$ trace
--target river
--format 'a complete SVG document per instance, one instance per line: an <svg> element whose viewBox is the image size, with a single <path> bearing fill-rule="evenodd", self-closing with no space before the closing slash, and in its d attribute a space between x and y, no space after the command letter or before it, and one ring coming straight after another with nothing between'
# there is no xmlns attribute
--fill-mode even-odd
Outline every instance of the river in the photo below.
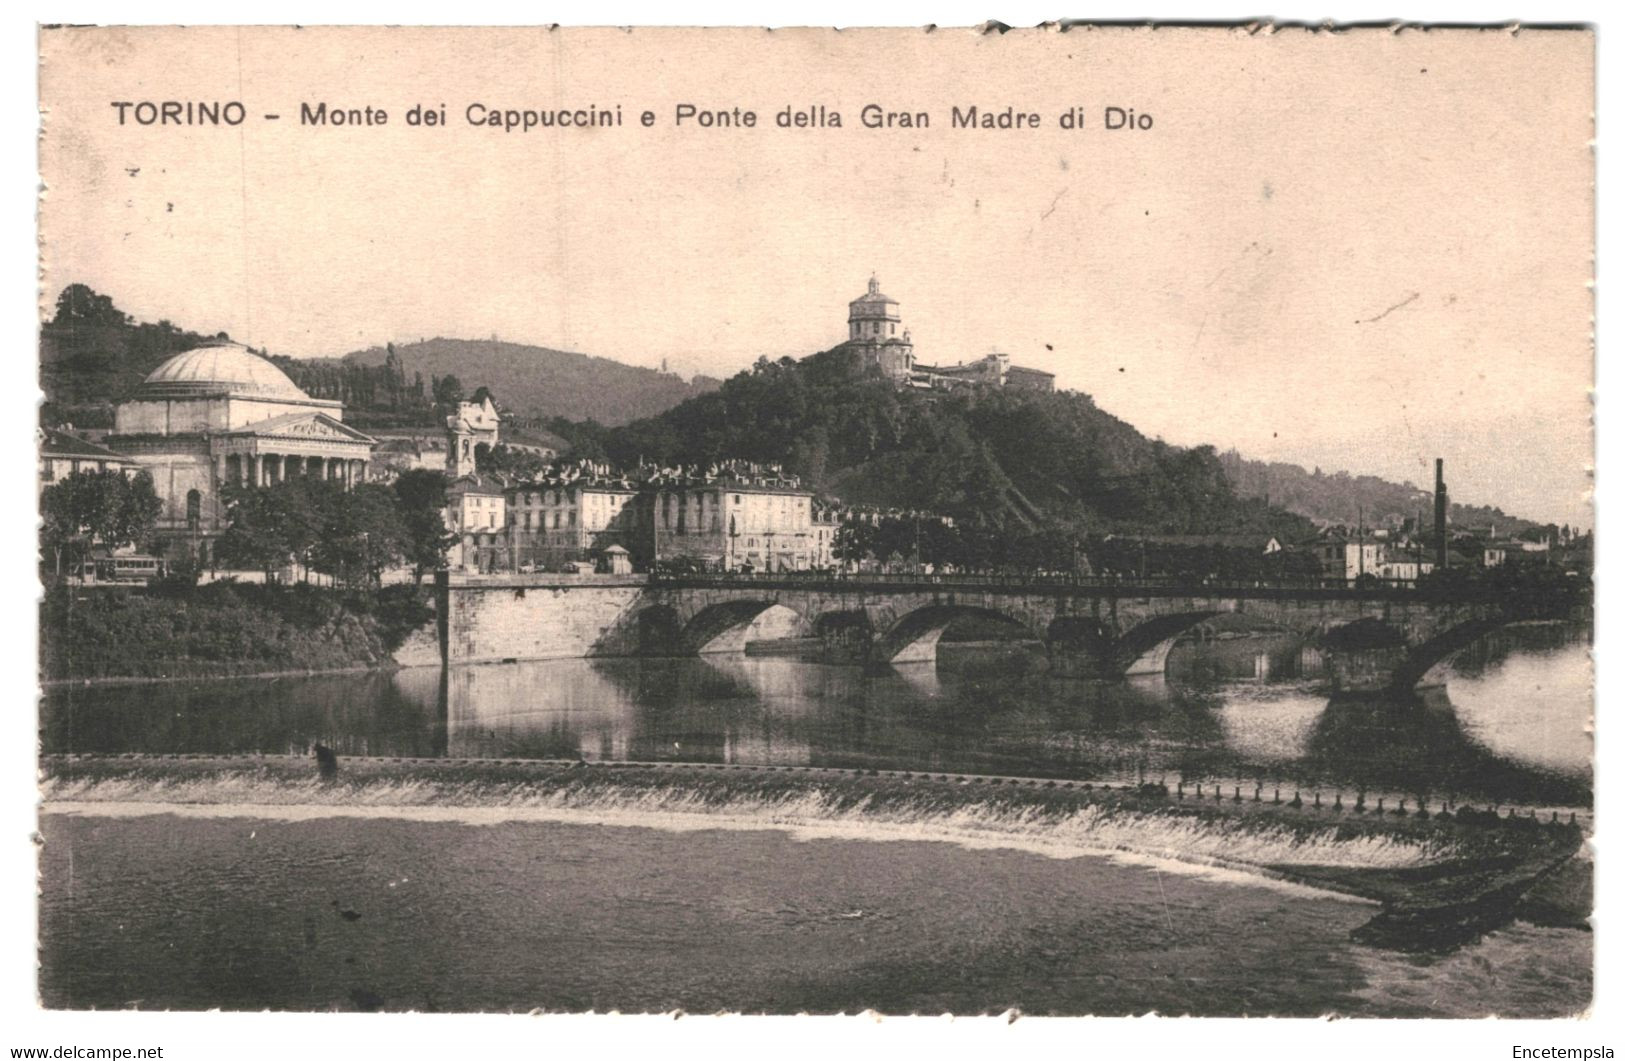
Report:
<svg viewBox="0 0 1625 1061"><path fill-rule="evenodd" d="M415 818L408 809L309 816L260 807L48 807L42 819L41 994L48 1007L497 1010L980 1012L1552 1016L1582 1011L1591 1001L1590 933L1517 922L1450 956L1408 957L1353 944L1348 935L1374 908L1339 897L1186 867L895 837L799 836L772 822L731 830L500 819ZM1314 653L1285 638L1247 637L1178 646L1164 678L1111 683L1054 678L1021 646L946 645L938 667L869 669L766 658L570 660L372 674L48 689L41 717L45 751L305 754L317 740L348 756L652 760L991 772L1078 778L1123 774L1245 778L1350 792L1367 789L1489 802L1590 805L1590 660L1584 633L1557 626L1510 629L1462 654L1419 695L1388 701L1329 697Z"/></svg>
<svg viewBox="0 0 1625 1061"><path fill-rule="evenodd" d="M1285 637L1251 637L1179 645L1170 656L1167 676L1108 682L1052 677L1037 654L1013 646L944 645L940 662L873 669L731 654L685 659L561 660L371 673L115 686L56 686L47 691L42 712L45 752L304 754L318 741L344 755L710 762L993 773L1083 779L1125 775L1236 778L1341 791L1382 790L1416 796L1525 805L1586 806L1591 799L1590 658L1583 631L1560 627L1518 627L1481 642L1412 698L1338 698L1327 695L1315 652Z"/></svg>

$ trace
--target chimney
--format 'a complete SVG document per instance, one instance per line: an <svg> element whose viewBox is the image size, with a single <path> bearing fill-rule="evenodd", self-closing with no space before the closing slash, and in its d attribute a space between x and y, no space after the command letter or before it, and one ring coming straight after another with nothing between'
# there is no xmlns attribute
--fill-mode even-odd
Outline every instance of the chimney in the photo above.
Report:
<svg viewBox="0 0 1625 1061"><path fill-rule="evenodd" d="M1447 566L1448 554L1448 536L1446 527L1448 506L1448 496L1443 474L1443 458L1436 458L1436 476L1434 506L1434 536L1437 567L1442 570Z"/></svg>

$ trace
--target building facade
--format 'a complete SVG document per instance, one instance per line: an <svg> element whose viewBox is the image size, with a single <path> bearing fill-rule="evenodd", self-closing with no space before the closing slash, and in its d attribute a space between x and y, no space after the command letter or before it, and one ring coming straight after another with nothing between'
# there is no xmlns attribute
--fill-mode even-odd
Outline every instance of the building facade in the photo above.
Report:
<svg viewBox="0 0 1625 1061"><path fill-rule="evenodd" d="M759 572L805 571L828 565L825 558L833 547L832 535L827 548L820 548L819 528L814 524L811 492L801 488L797 480L775 472L752 475L677 476L648 483L639 499L643 512L641 523L647 529L640 541L654 563L685 563L708 569Z"/></svg>
<svg viewBox="0 0 1625 1061"><path fill-rule="evenodd" d="M591 565L602 571L648 570L658 565L725 571L786 572L832 568L841 515L836 509L814 507L812 493L778 469L731 462L702 473L695 469L642 469L635 477L618 473L603 465L585 461L553 469L533 481L507 481L496 475L466 475L453 481L448 491L447 527L459 539L447 563L466 572L576 570Z"/></svg>
<svg viewBox="0 0 1625 1061"><path fill-rule="evenodd" d="M1363 575L1379 578L1383 577L1384 548L1381 542L1347 539L1336 537L1316 541L1309 547L1320 564L1323 577L1330 579L1353 580Z"/></svg>
<svg viewBox="0 0 1625 1061"><path fill-rule="evenodd" d="M42 493L45 488L73 474L93 471L97 472L116 471L129 476L141 468L136 460L100 445L78 437L67 430L48 428L37 433L38 453L37 493Z"/></svg>
<svg viewBox="0 0 1625 1061"><path fill-rule="evenodd" d="M1006 387L1044 392L1054 392L1054 374L1035 369L1013 365L1008 354L995 351L976 361L949 366L920 366L919 371L927 376L935 388L946 389L958 385L970 385L1002 388Z"/></svg>
<svg viewBox="0 0 1625 1061"><path fill-rule="evenodd" d="M341 402L311 398L270 362L238 344L221 341L178 354L157 367L115 410L115 427L105 440L106 447L132 460L151 475L163 506L156 527L157 551L172 554L183 549L207 563L214 538L225 528L226 512L221 492L229 485L271 485L297 476L329 479L350 486L367 480L374 439L343 424Z"/></svg>
<svg viewBox="0 0 1625 1061"><path fill-rule="evenodd" d="M446 520L448 532L457 538L447 555L447 566L463 571L488 572L507 570L512 566L510 538L508 532L507 496L504 484L492 477L471 474L457 478L447 488Z"/></svg>
<svg viewBox="0 0 1625 1061"><path fill-rule="evenodd" d="M507 488L509 532L513 539L516 565L550 569L562 563L593 560L613 547L636 553L638 509L633 502L639 492L632 481L587 464L533 481L510 484Z"/></svg>

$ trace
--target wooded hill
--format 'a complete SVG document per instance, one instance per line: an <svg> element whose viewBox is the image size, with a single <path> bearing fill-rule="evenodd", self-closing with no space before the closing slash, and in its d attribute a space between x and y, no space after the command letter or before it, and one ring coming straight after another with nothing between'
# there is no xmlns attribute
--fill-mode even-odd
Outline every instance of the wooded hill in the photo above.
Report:
<svg viewBox="0 0 1625 1061"><path fill-rule="evenodd" d="M684 400L714 389L718 381L700 375L687 382L673 374L574 353L494 341L434 339L424 342L371 348L335 358L290 358L260 349L310 395L344 401L348 418L363 428L439 424L435 406L449 395L487 388L506 411L527 419L566 416L617 425L659 413ZM53 427L67 422L82 428L110 428L113 405L170 356L229 335L202 335L165 322L139 323L116 307L111 298L77 283L61 292L53 318L41 326L41 385L47 400L41 416Z"/></svg>
<svg viewBox="0 0 1625 1061"><path fill-rule="evenodd" d="M1235 490L1245 497L1267 497L1274 505L1319 521L1353 527L1362 521L1369 527L1399 525L1408 519L1414 524L1420 511L1422 526L1432 524L1432 483L1423 488L1410 483L1398 484L1377 477L1340 472L1326 473L1317 467L1312 472L1294 464L1248 460L1232 449L1219 458ZM1498 508L1451 503L1449 520L1457 527L1495 527L1498 536L1512 536L1540 525L1508 514Z"/></svg>
<svg viewBox="0 0 1625 1061"><path fill-rule="evenodd" d="M470 393L480 386L487 387L504 409L529 417L565 416L614 426L658 414L683 401L715 389L719 381L701 375L688 382L673 374L566 351L499 341L434 338L422 342L366 349L345 355L343 361L346 366L383 366L392 348L407 379L456 376Z"/></svg>
<svg viewBox="0 0 1625 1061"><path fill-rule="evenodd" d="M1181 449L1145 438L1135 428L1100 410L1086 394L971 388L948 393L900 390L865 366L856 351L841 346L802 360L758 361L752 370L725 381L718 391L689 400L660 415L613 429L554 421L549 426L588 453L619 463L706 464L728 457L784 466L815 488L849 503L928 510L965 522L994 525L1014 535L1056 530L1072 534L1134 531L1173 534L1244 532L1295 538L1311 532L1307 521L1234 492L1212 447Z"/></svg>
<svg viewBox="0 0 1625 1061"><path fill-rule="evenodd" d="M699 375L687 383L674 375L574 353L494 341L437 339L358 351L341 358L274 359L307 393L346 402L346 418L362 428L439 424L438 404L488 388L505 412L544 423L586 456L632 466L642 459L673 465L736 458L785 465L817 488L850 503L925 510L1017 528L1060 527L1089 532L1133 531L1175 534L1259 532L1291 540L1309 534L1309 520L1377 525L1414 517L1425 492L1410 484L1256 461L1207 447L1185 450L1146 438L1128 424L1100 410L1086 394L967 389L952 394L897 391L840 347L802 360L762 361L723 384ZM214 339L167 322L137 323L97 292L76 283L61 292L54 317L41 328L42 421L52 426L111 427L113 405L168 357ZM1500 533L1518 533L1535 525L1493 508L1453 505L1452 520L1460 526L1495 524Z"/></svg>

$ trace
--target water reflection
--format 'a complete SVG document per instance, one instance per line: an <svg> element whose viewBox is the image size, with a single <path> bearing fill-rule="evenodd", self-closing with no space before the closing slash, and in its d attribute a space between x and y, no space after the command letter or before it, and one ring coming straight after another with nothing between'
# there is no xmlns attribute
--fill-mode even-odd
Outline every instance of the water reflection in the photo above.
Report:
<svg viewBox="0 0 1625 1061"><path fill-rule="evenodd" d="M305 678L51 689L45 700L43 736L47 751L301 753L318 740L347 755L719 762L1004 773L1081 778L1141 773L1240 778L1525 803L1578 803L1590 800L1590 667L1585 645L1570 631L1512 631L1457 661L1447 683L1396 701L1326 698L1318 658L1289 636L1180 645L1169 659L1168 676L1107 683L1051 676L1040 656L1021 650L967 647L946 650L940 665L872 669L733 655L686 659L572 660Z"/></svg>

